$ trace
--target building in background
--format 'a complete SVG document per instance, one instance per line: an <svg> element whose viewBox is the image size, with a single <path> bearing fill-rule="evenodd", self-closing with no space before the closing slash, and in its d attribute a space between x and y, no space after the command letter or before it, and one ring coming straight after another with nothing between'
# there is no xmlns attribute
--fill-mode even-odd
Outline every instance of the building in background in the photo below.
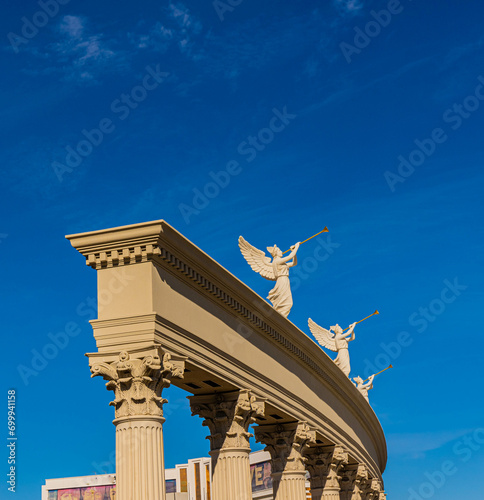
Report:
<svg viewBox="0 0 484 500"><path fill-rule="evenodd" d="M165 470L167 500L211 500L211 458L206 457L189 460L186 464L178 465L174 468ZM115 474L105 474L104 475L86 476L56 479L47 479L45 484L42 488L42 500L115 500ZM270 454L264 451L258 451L250 454L250 469L252 485L252 499L257 500L273 500ZM309 484L307 481L307 498L311 499Z"/></svg>

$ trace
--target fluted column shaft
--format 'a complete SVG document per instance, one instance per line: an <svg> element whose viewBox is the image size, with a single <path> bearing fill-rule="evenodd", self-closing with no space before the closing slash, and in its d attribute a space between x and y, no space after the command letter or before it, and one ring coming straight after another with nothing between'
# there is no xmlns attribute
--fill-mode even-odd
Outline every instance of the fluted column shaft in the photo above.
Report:
<svg viewBox="0 0 484 500"><path fill-rule="evenodd" d="M241 390L229 393L195 396L189 398L193 415L198 415L204 419L203 425L209 427L211 447L210 455L212 459L212 500L252 500L252 495L249 455L250 451L249 439L252 435L248 431L249 425L254 422L257 415L263 415L264 409L264 402L257 398L248 390Z"/></svg>
<svg viewBox="0 0 484 500"><path fill-rule="evenodd" d="M114 422L116 426L116 470L117 500L162 500L166 498L165 489L163 439L163 433L162 426L165 418L140 416L116 419Z"/></svg>
<svg viewBox="0 0 484 500"><path fill-rule="evenodd" d="M297 472L290 472L276 473L272 474L274 496L274 500L299 500L306 499L306 475L304 471Z"/></svg>
<svg viewBox="0 0 484 500"><path fill-rule="evenodd" d="M212 479L212 494L213 500L221 499L234 500L248 500L252 498L252 494L249 457L250 449L234 448L229 448L218 451L211 451L213 472Z"/></svg>

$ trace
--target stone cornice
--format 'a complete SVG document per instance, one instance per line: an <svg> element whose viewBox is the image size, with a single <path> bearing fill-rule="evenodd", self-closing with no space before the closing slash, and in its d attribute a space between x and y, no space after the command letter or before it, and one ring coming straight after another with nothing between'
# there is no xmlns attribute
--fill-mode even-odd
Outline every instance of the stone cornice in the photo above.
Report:
<svg viewBox="0 0 484 500"><path fill-rule="evenodd" d="M86 264L95 269L107 268L148 261L154 256L160 254L159 242L164 222L160 220L151 222L96 231L65 236L71 243L86 259Z"/></svg>
<svg viewBox="0 0 484 500"><path fill-rule="evenodd" d="M328 356L306 335L288 320L277 313L258 295L165 222L160 220L148 223L68 236L70 243L86 257L87 264L96 269L100 269L149 261L167 270L175 276L199 291L253 329L269 337L278 344L280 348L288 352L303 366L317 375L339 400L343 401L348 409L373 438L378 455L378 466L382 472L386 463L386 446L382 429L371 407L362 399L354 386L334 364ZM101 327L103 322L96 320L96 326Z"/></svg>

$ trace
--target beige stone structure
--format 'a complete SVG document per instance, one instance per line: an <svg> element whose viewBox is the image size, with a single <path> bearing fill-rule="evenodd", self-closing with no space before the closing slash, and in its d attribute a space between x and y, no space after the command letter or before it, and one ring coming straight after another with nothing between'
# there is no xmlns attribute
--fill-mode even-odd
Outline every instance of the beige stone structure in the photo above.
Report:
<svg viewBox="0 0 484 500"><path fill-rule="evenodd" d="M93 376L102 376L114 394L116 440L117 500L166 500L163 472L163 389L173 384L189 392L192 412L202 418L210 433L212 468L212 500L247 500L251 498L249 463L249 426L254 423L256 439L265 444L272 457L274 498L278 500L306 500L305 473L310 472L314 499L383 499L384 495L381 475L386 465L386 443L379 421L371 408L347 377L315 343L286 318L276 312L259 296L165 222L156 221L147 223L67 236L72 244L86 259L88 265L97 270L99 315L92 323L98 351L88 355Z"/></svg>

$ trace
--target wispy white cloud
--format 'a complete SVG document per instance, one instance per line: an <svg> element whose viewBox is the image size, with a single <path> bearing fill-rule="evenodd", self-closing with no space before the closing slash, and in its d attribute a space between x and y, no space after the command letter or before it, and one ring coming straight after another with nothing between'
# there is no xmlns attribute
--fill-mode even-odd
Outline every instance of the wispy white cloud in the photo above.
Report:
<svg viewBox="0 0 484 500"><path fill-rule="evenodd" d="M105 41L102 34L90 34L88 27L88 21L82 17L68 15L63 18L58 27L58 31L62 38L60 41L52 46L53 55L60 59L60 62L64 62L65 79L69 80L94 81L102 70L109 64L116 59L117 55L114 50L109 47L109 43Z"/></svg>
<svg viewBox="0 0 484 500"><path fill-rule="evenodd" d="M364 6L362 0L332 0L338 10L339 11L344 14L357 14L362 10Z"/></svg>
<svg viewBox="0 0 484 500"><path fill-rule="evenodd" d="M126 57L124 53L113 48L116 44L113 40L109 40L101 33L94 33L87 18L81 16L65 15L56 26L55 30L57 41L49 44L42 48L32 46L30 52L34 57L43 59L47 62L41 67L28 68L25 72L32 75L60 73L63 80L78 83L97 83L102 74L114 70L124 69L127 64Z"/></svg>
<svg viewBox="0 0 484 500"><path fill-rule="evenodd" d="M148 32L142 32L142 27L144 23L140 23L137 30L128 34L128 38L133 46L138 49L149 49L164 53L170 46L174 37L174 33L173 30L167 27L159 21L155 25L149 28Z"/></svg>
<svg viewBox="0 0 484 500"><path fill-rule="evenodd" d="M176 46L182 53L195 59L198 57L193 53L194 38L202 32L202 24L190 11L184 4L171 2L164 10L164 19L155 23L151 28L143 30L143 23L139 24L137 30L129 34L129 38L134 46L139 49L145 49L154 50L158 52L165 52L172 46Z"/></svg>
<svg viewBox="0 0 484 500"><path fill-rule="evenodd" d="M202 27L201 23L191 15L189 10L181 3L173 4L175 3L170 3L168 9L171 16L177 23L179 27L183 30L190 31L195 33L199 33Z"/></svg>
<svg viewBox="0 0 484 500"><path fill-rule="evenodd" d="M84 18L78 16L66 15L61 22L58 27L58 31L66 35L71 38L80 38L85 30L85 26L86 22Z"/></svg>

